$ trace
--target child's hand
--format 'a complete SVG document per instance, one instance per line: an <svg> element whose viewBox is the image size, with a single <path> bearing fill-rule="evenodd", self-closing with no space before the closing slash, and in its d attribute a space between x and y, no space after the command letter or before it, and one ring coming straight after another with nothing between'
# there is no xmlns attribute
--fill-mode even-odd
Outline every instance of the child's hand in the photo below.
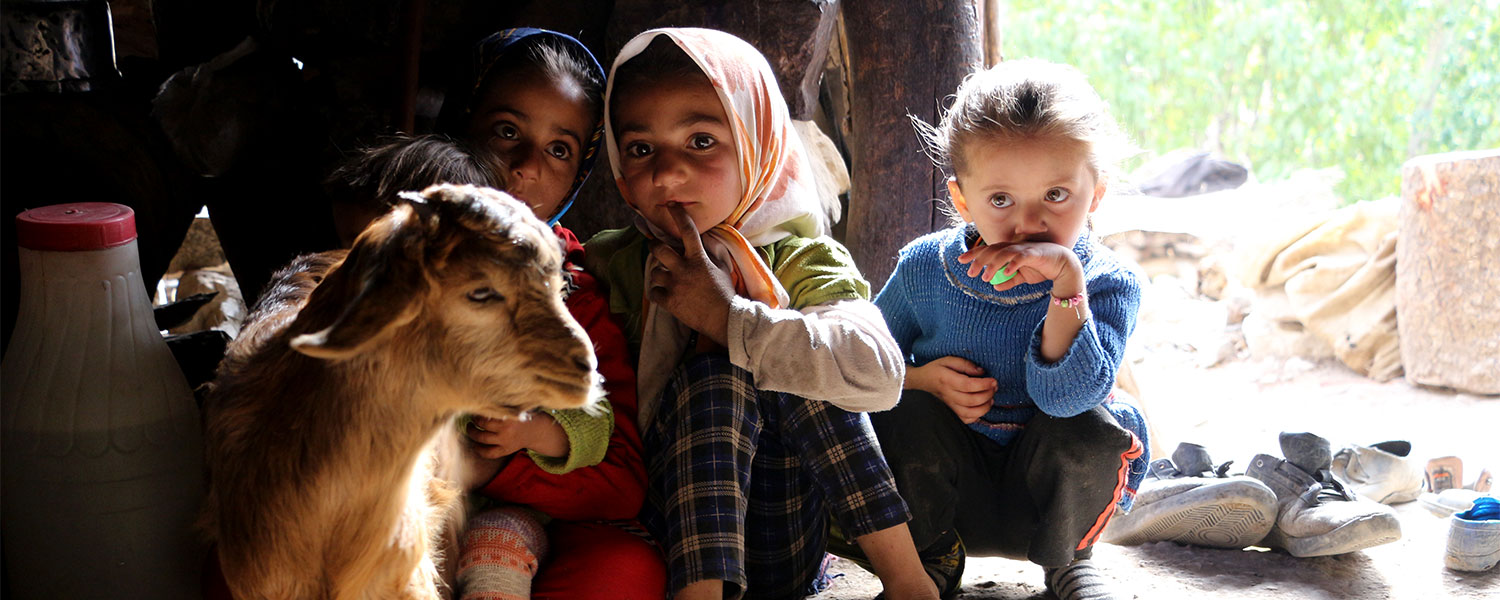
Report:
<svg viewBox="0 0 1500 600"><path fill-rule="evenodd" d="M1024 242L1022 243L985 245L962 254L956 259L962 264L969 264L968 275L988 282L1001 270L1016 277L993 286L998 291L1003 291L1024 283L1031 284L1051 280L1053 284L1053 297L1071 297L1083 291L1083 276L1081 263L1071 249L1058 244L1047 242Z"/></svg>
<svg viewBox="0 0 1500 600"><path fill-rule="evenodd" d="M559 457L568 455L569 445L565 431L551 416L544 413L535 413L524 419L498 419L474 416L464 431L470 441L473 452L484 459L497 459L528 449L546 456Z"/></svg>
<svg viewBox="0 0 1500 600"><path fill-rule="evenodd" d="M905 387L925 391L939 398L966 424L973 423L989 411L998 384L994 378L984 376L983 369L966 359L955 356L946 356L917 367L907 368Z"/></svg>
<svg viewBox="0 0 1500 600"><path fill-rule="evenodd" d="M728 276L714 264L706 253L696 226L680 205L672 204L667 207L682 237L683 247L682 253L663 243L655 243L650 251L660 264L651 272L647 283L649 300L664 307L680 321L722 346L727 346L727 326L730 302L735 293Z"/></svg>

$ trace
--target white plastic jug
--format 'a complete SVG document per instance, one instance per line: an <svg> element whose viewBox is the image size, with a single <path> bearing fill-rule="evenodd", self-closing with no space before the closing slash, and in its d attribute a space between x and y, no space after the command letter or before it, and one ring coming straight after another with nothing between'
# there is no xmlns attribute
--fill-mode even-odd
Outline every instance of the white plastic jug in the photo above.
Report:
<svg viewBox="0 0 1500 600"><path fill-rule="evenodd" d="M17 217L21 286L16 326L0 368L0 433L4 560L13 598L201 598L205 549L193 528L204 490L201 430L197 408L185 378L156 327L145 285L141 279L133 210L115 203L74 203L31 209Z"/></svg>

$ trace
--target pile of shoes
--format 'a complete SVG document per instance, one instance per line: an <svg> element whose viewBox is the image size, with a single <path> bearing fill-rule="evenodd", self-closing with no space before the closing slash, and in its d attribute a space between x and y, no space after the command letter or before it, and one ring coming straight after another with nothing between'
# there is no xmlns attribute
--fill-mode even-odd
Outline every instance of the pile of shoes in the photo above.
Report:
<svg viewBox="0 0 1500 600"><path fill-rule="evenodd" d="M1256 454L1243 474L1229 474L1233 460L1215 465L1204 446L1182 442L1170 458L1153 461L1130 513L1114 515L1100 540L1119 545L1167 541L1219 548L1238 549L1253 545L1280 549L1298 558L1343 554L1395 541L1401 538L1401 525L1390 505L1416 501L1450 524L1444 564L1451 570L1472 572L1492 570L1500 561L1500 499L1491 493L1494 478L1487 468L1466 484L1461 459L1451 456L1432 458L1422 466L1411 456L1412 444L1399 440L1363 445L1347 445L1334 452L1329 441L1311 433L1282 432L1279 437L1282 457Z"/></svg>
<svg viewBox="0 0 1500 600"><path fill-rule="evenodd" d="M1425 470L1424 485L1427 491L1419 495L1418 501L1434 514L1449 519L1450 525L1444 565L1457 571L1487 571L1500 563L1500 500L1490 494L1494 480L1488 469L1482 469L1474 480L1465 485L1462 459L1452 456L1429 459Z"/></svg>
<svg viewBox="0 0 1500 600"><path fill-rule="evenodd" d="M1399 521L1393 509L1388 506L1360 497L1332 473L1333 453L1328 440L1310 433L1283 433L1279 435L1284 460L1263 453L1253 458L1246 474L1267 484L1277 494L1277 524L1262 542L1265 546L1282 549L1297 557L1323 556L1347 553L1399 540L1401 535Z"/></svg>
<svg viewBox="0 0 1500 600"><path fill-rule="evenodd" d="M1281 433L1282 459L1268 454L1256 455L1243 475L1229 475L1230 462L1214 466L1205 448L1195 444L1181 443L1171 458L1154 461L1148 478L1142 483L1133 512L1113 517L1101 540L1123 545L1166 540L1219 548L1240 548L1255 545L1277 548L1299 557L1322 556L1352 552L1401 539L1400 523L1391 507L1361 496L1356 487L1387 501L1409 501L1421 494L1423 478L1420 471L1412 472L1403 458L1410 452L1410 444L1388 442L1368 447L1355 446L1334 452L1328 440L1310 433Z"/></svg>

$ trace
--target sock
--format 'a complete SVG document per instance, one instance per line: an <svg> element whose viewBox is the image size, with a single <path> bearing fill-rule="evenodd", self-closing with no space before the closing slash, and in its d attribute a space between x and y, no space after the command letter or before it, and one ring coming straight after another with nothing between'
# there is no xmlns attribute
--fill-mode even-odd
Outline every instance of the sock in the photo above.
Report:
<svg viewBox="0 0 1500 600"><path fill-rule="evenodd" d="M531 510L518 507L505 507L481 512L470 518L461 542L457 580L457 586L461 600L527 600L530 596L532 580L538 571L540 559L547 554L547 539L540 515Z"/></svg>
<svg viewBox="0 0 1500 600"><path fill-rule="evenodd" d="M1050 568L1045 570L1046 587L1060 600L1127 600L1131 596L1119 592L1113 582L1089 559L1080 559L1064 567Z"/></svg>

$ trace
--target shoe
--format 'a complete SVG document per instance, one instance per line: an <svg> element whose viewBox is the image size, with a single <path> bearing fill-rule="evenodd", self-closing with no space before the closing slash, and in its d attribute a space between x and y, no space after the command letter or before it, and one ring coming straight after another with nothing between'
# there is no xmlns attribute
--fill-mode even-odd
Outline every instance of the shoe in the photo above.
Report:
<svg viewBox="0 0 1500 600"><path fill-rule="evenodd" d="M1493 477L1491 473L1488 469L1482 469L1474 482L1466 486L1467 489L1479 492L1487 492L1491 490L1493 483Z"/></svg>
<svg viewBox="0 0 1500 600"><path fill-rule="evenodd" d="M1275 522L1277 498L1274 492L1259 480L1241 475L1231 476L1226 474L1232 461L1214 467L1206 450L1198 444L1180 443L1170 459L1161 459L1152 462L1149 475L1142 483L1132 512L1114 515L1102 534L1101 541L1118 545L1132 545L1157 541L1170 541L1208 547L1238 549L1254 544L1266 536Z"/></svg>
<svg viewBox="0 0 1500 600"><path fill-rule="evenodd" d="M939 597L946 600L956 597L961 587L961 581L966 562L966 552L963 542L955 530L949 529L932 546L937 552L919 554L924 569L933 581L939 593Z"/></svg>
<svg viewBox="0 0 1500 600"><path fill-rule="evenodd" d="M1439 493L1426 492L1419 496L1418 502L1435 515L1443 518L1447 518L1456 513L1469 510L1477 499L1485 495L1477 491L1465 489L1449 489Z"/></svg>
<svg viewBox="0 0 1500 600"><path fill-rule="evenodd" d="M1428 490L1437 493L1450 489L1462 488L1462 460L1454 455L1429 459L1425 470L1426 484Z"/></svg>
<svg viewBox="0 0 1500 600"><path fill-rule="evenodd" d="M1406 441L1384 441L1368 446L1351 445L1339 450L1332 458L1331 473L1360 496L1384 504L1396 504L1414 501L1424 490L1425 471L1410 460L1411 444Z"/></svg>
<svg viewBox="0 0 1500 600"><path fill-rule="evenodd" d="M1330 469L1332 456L1327 440L1310 433L1282 433L1279 438L1285 460L1264 454L1255 456L1246 474L1265 483L1278 497L1277 521L1261 544L1282 549L1297 557L1323 556L1347 553L1401 539L1400 523L1393 509L1387 506L1359 498L1332 476Z"/></svg>
<svg viewBox="0 0 1500 600"><path fill-rule="evenodd" d="M1089 559L1079 559L1067 566L1045 569L1046 588L1060 600L1131 600L1134 595L1122 593L1108 576Z"/></svg>
<svg viewBox="0 0 1500 600"><path fill-rule="evenodd" d="M1477 499L1469 510L1453 515L1451 523L1444 564L1450 569L1461 571L1487 571L1500 562L1500 500L1490 496L1484 496Z"/></svg>
<svg viewBox="0 0 1500 600"><path fill-rule="evenodd" d="M919 558L927 574L933 581L942 600L950 600L958 595L966 562L966 550L956 531L951 529L942 534L925 552L919 551ZM827 566L833 557L849 560L870 573L875 573L873 565L858 545L846 539L836 524L831 524L827 552L820 567L820 577L825 576ZM876 600L883 600L883 593L876 595Z"/></svg>

